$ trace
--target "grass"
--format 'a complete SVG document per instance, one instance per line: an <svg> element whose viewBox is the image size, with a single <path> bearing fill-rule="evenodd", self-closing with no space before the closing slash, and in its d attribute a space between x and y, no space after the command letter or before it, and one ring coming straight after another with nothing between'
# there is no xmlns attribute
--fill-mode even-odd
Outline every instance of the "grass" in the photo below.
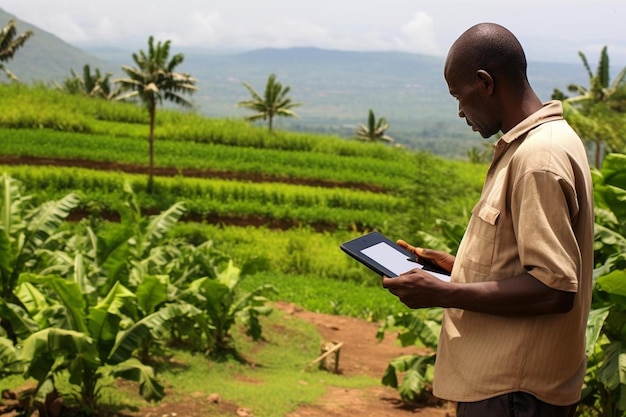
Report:
<svg viewBox="0 0 626 417"><path fill-rule="evenodd" d="M388 191L371 198L365 193L347 188L339 190L277 184L253 184L181 178L157 178L157 189L162 191L160 204L170 205L168 198L192 200L203 210L214 200L221 208L237 215L239 206L225 207L239 196L258 210L276 207L282 210L330 210L321 216L327 220L348 207L355 210L348 218L353 225L360 210L370 219L381 216L375 227L393 238L403 238L419 244L406 230L424 230L434 219L460 215L474 203L485 167L444 160L422 153L374 144L363 144L317 135L282 133L272 135L238 122L201 119L196 115L160 111L157 132L157 166L200 167L213 170L259 172L301 178L334 179L377 185ZM271 300L291 302L312 311L358 317L374 321L407 309L380 286L379 277L341 252L338 244L363 232L349 226L338 232L317 233L307 224L308 216L287 215L302 222L298 228L287 230L187 223L176 228L177 237L209 238L246 273L240 289L246 293L263 284L273 284L280 292ZM252 342L241 334L236 335L237 350L257 366L246 366L233 361L216 363L202 355L176 349L170 352L183 367L164 365L159 373L161 381L175 394L163 401L183 401L196 391L205 396L218 391L225 401L253 409L256 416L284 416L302 404L314 402L330 386L357 388L380 385L379 379L367 377L343 377L304 369L319 353L320 338L312 325L298 320L286 320L281 311L263 319L265 342ZM133 106L86 101L45 91L2 87L3 99L0 105L0 135L6 142L3 154L52 156L139 163L145 159L145 113ZM107 172L85 174L86 170L36 167L7 167L8 172L20 172L31 180L36 199L48 200L52 194L67 191L60 184L78 190L103 206L120 202L121 178L133 177L138 186L146 177ZM133 408L146 404L135 392L120 391L114 381L109 381L114 388L105 388L103 400L112 405L126 404ZM24 383L20 376L0 379L0 388L14 388ZM209 183L220 189L234 189L232 193L209 198ZM157 207L154 201L146 200L143 207ZM69 390L67 381L59 386ZM409 204L396 205L396 199Z"/></svg>
<svg viewBox="0 0 626 417"><path fill-rule="evenodd" d="M259 174L281 178L299 178L313 180L340 181L358 183L389 189L399 189L403 182L401 167L414 163L410 153L397 150L396 158L392 161L371 156L344 156L321 152L254 148L206 143L182 142L170 140L159 140L155 146L155 160L158 166L181 170L190 168L245 174ZM57 158L133 164L146 166L148 162L147 144L144 138L117 137L111 134L104 135L64 132L40 129L5 129L0 126L0 135L3 145L2 155L25 156L45 158ZM432 156L433 163L437 160Z"/></svg>
<svg viewBox="0 0 626 417"><path fill-rule="evenodd" d="M303 404L314 403L331 386L347 388L361 388L381 385L377 378L362 376L346 377L308 368L309 363L319 355L320 337L312 324L293 318L286 319L283 311L274 310L270 316L262 318L264 342L254 342L243 335L243 331L237 331L234 336L237 349L253 366L232 361L218 362L210 360L202 354L179 350L171 350L172 358L159 372L159 379L164 386L172 388L172 392L161 401L168 402L183 401L193 395L205 398L213 393L219 393L223 401L254 410L255 415L267 417L283 417ZM105 409L135 410L152 405L138 397L136 384L125 383L122 388L113 381L109 381L101 393ZM10 376L0 379L0 390L19 388L31 383L18 376ZM76 388L57 378L61 393L69 393Z"/></svg>
<svg viewBox="0 0 626 417"><path fill-rule="evenodd" d="M373 321L379 321L391 314L407 311L409 310L379 284L380 278L374 273L359 265L354 260L355 268L359 268L364 276L363 281L376 282L372 285L360 284L353 282L340 281L330 278L312 275L295 275L268 273L260 273L246 277L239 286L245 291L250 291L260 285L271 284L278 289L278 294L271 296L272 300L290 302L300 306L307 310L322 313L355 317Z"/></svg>
<svg viewBox="0 0 626 417"><path fill-rule="evenodd" d="M379 381L368 377L348 378L317 371L304 371L308 364L319 355L320 338L312 325L292 319L286 320L282 312L276 311L263 322L266 341L262 343L250 343L240 338L239 347L246 357L258 365L253 367L241 364L209 362L186 353L177 353L177 359L195 365L184 372L176 373L165 372L163 378L178 389L191 392L200 390L205 394L217 392L226 400L254 410L255 415L271 417L284 416L302 404L313 402L324 393L329 385L339 386L360 387L378 385Z"/></svg>

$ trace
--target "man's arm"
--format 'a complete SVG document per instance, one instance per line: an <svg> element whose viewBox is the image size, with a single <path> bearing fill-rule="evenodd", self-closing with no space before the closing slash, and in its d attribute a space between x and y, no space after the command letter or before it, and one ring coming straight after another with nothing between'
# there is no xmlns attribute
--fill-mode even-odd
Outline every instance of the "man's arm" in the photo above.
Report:
<svg viewBox="0 0 626 417"><path fill-rule="evenodd" d="M406 305L411 308L439 307L450 308L457 308L480 313L508 316L528 316L565 313L572 309L575 293L552 289L529 274L525 273L514 277L498 281L471 283L452 283L441 281L424 271L417 269L394 278L383 278L383 286L396 296Z"/></svg>

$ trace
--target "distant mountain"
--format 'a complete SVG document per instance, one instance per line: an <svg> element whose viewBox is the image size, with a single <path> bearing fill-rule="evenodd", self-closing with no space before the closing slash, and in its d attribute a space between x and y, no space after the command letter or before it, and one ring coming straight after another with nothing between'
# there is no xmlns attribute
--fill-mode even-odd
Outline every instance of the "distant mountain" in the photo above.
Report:
<svg viewBox="0 0 626 417"><path fill-rule="evenodd" d="M82 74L82 69L85 64L99 68L104 72L113 72L116 68L109 63L85 52L71 45L54 35L24 21L0 8L0 28L4 28L10 19L15 20L18 35L30 30L35 33L16 54L14 59L6 63L6 67L23 81L29 83L39 81L47 83L53 80L62 80L71 76L70 68ZM4 82L4 74L0 74L0 82Z"/></svg>
<svg viewBox="0 0 626 417"><path fill-rule="evenodd" d="M442 74L444 58L417 54L394 52L359 52L324 50L315 48L263 49L234 54L217 54L204 50L177 48L173 43L171 53L184 53L185 59L179 70L190 74L198 79L198 90L193 97L199 112L210 117L242 117L247 114L245 109L236 108L236 103L249 98L249 93L242 85L242 81L249 82L259 93L263 92L268 75L274 72L280 82L291 87L290 97L303 105L295 109L299 119L280 119L276 121L277 128L338 134L347 137L351 136L357 123L366 121L368 110L372 109L377 117L385 117L391 126L387 133L401 143L445 155L464 156L467 149L481 144L479 136L469 130L465 122L457 117L456 102L450 97ZM132 53L137 51L108 48L99 48L83 51L40 29L18 20L18 34L30 29L36 33L7 66L24 81L62 79L69 77L71 67L79 72L86 63L102 71L119 75L121 65L132 65ZM555 86L563 90L570 83L586 83L586 76L582 64L531 62L529 66L529 78L542 100L548 100ZM0 9L0 25L12 17Z"/></svg>
<svg viewBox="0 0 626 417"><path fill-rule="evenodd" d="M468 148L481 145L480 137L469 129L463 120L457 118L456 102L450 97L443 76L444 58L417 54L394 52L356 52L301 48L277 49L270 48L229 55L217 55L206 51L192 50L178 50L186 55L181 70L191 74L198 79L198 89L194 99L202 113L214 117L241 117L248 113L244 110L236 107L236 103L250 97L241 81L246 81L262 94L269 73L275 73L279 81L291 87L291 98L304 104L295 110L300 119L277 119L277 126L284 129L326 132L351 137L358 122L365 123L369 109L373 110L377 117L384 117L392 124L388 133L399 142L445 155L464 156ZM542 100L549 100L555 86L563 90L569 83L586 83L583 65L535 62L529 65L529 78ZM90 53L117 64L128 63L129 51L94 50Z"/></svg>

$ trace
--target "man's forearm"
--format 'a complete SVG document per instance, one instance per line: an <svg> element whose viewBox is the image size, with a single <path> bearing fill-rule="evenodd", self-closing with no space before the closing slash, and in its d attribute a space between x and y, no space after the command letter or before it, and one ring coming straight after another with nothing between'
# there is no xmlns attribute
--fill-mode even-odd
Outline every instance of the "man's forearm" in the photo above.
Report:
<svg viewBox="0 0 626 417"><path fill-rule="evenodd" d="M505 280L474 283L450 283L441 294L442 307L457 308L481 313L511 316L527 316L565 313L571 309L575 293L556 290L547 286L529 274L523 274Z"/></svg>

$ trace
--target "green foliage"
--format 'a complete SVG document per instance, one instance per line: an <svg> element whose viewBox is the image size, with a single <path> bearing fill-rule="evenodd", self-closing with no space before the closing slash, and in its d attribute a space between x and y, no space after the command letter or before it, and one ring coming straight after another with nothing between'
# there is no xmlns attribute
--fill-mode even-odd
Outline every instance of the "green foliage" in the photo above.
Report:
<svg viewBox="0 0 626 417"><path fill-rule="evenodd" d="M587 416L612 417L622 416L626 410L626 379L622 365L626 359L626 341L624 330L626 323L626 215L625 207L626 195L626 156L619 154L609 154L606 159L601 171L594 171L594 195L596 208L595 253L596 269L593 274L597 277L594 289L592 307L587 330L587 354L589 359L581 403L581 415Z"/></svg>
<svg viewBox="0 0 626 417"><path fill-rule="evenodd" d="M232 339L232 333L242 327L252 341L261 337L259 325L267 312L265 300L292 300L309 309L363 317L375 321L397 312L398 306L387 292L379 290L379 278L338 251L339 243L374 227L399 238L417 237L417 229L439 233L432 216L455 217L477 197L484 167L441 160L428 154L376 144L366 145L331 137L280 132L270 134L237 121L204 119L195 114L164 111L158 121L157 137L163 138L159 158L163 165L178 168L182 176L160 179L151 196L137 177L123 174L60 168L13 167L5 169L38 193L31 200L35 205L75 190L82 196L79 208L91 216L77 225L68 225L51 245L38 252L37 274L24 276L16 293L27 307L19 310L7 304L1 316L10 318L24 338L44 328L68 330L89 336L98 347L98 367L79 369L81 396L97 402L105 379L113 375L133 376L148 399L158 397L159 383L141 361L167 346L168 341L185 342L216 357L229 354L239 358L239 348ZM35 155L77 159L138 163L141 159L142 127L148 119L136 106L68 96L39 87L25 89L9 88L0 103L0 123L20 129L3 129L3 153L10 155ZM248 183L183 177L185 169L200 167L210 171L273 173L278 181L325 180L320 187L274 183ZM278 220L294 228L284 231L267 228L240 228L195 224L177 224L177 220L194 213L209 219L209 215L228 215L249 221L260 218ZM70 350L55 352L55 365L42 373L41 392L45 391L73 362ZM111 329L119 335L113 341L105 330L101 339L90 336L95 329ZM102 217L119 211L119 224L104 223ZM338 227L334 232L316 233L314 227L322 225ZM83 302L71 307L65 300L82 296ZM25 116L21 119L10 104L18 102ZM160 220L144 217L146 212L163 214ZM131 185L132 195L122 189L127 180ZM5 369L10 369L12 361L8 351ZM216 246L230 256L217 255ZM178 231L172 240L166 237L173 230Z"/></svg>
<svg viewBox="0 0 626 417"><path fill-rule="evenodd" d="M160 42L154 43L154 39L151 35L148 40L149 49L147 53L142 50L132 55L134 61L137 67L123 65L122 69L126 74L128 78L119 79L115 81L120 87L121 92L115 99L120 100L126 100L136 98L145 106L149 115L149 172L147 189L151 194L153 187L154 149L154 132L156 120L156 108L166 100L185 107L191 107L192 103L185 98L183 94L192 94L196 89L196 80L188 74L175 72L175 68L183 62L184 54L175 54L170 61L169 52L171 41Z"/></svg>
<svg viewBox="0 0 626 417"><path fill-rule="evenodd" d="M32 187L39 188L38 200L54 198L69 190L78 190L86 203L84 208L96 215L107 212L121 210L121 202L125 200L121 189L127 179L137 191L139 203L143 210L164 210L177 201L184 201L190 217L200 220L223 216L227 218L248 218L252 224L258 218L262 224L270 224L274 221L285 221L288 225L309 224L319 224L328 228L359 229L381 227L397 212L402 212L405 202L401 199L385 194L335 188L310 187L277 183L255 183L177 178L162 178L151 196L147 191L140 177L136 175L116 174L85 170L55 168L51 169L7 168L7 172Z"/></svg>
<svg viewBox="0 0 626 417"><path fill-rule="evenodd" d="M437 343L441 327L442 309L434 308L401 313L388 317L379 328L377 338L382 339L388 329L401 328L398 338L403 346L419 345L423 347L423 353L415 355L406 355L395 359L390 362L382 378L382 383L397 389L404 402L413 403L425 399L427 394L432 392L432 383ZM398 378L400 373L403 379Z"/></svg>
<svg viewBox="0 0 626 417"><path fill-rule="evenodd" d="M11 19L2 29L0 32L0 68L7 76L10 80L18 81L18 78L5 67L4 63L12 59L17 51L22 47L23 47L27 40L33 35L33 31L28 31L18 36L17 36L17 29L15 25L15 20Z"/></svg>
<svg viewBox="0 0 626 417"><path fill-rule="evenodd" d="M5 378L10 375L14 375L23 372L24 368L24 364L20 360L18 356L18 351L12 341L4 337L0 337L0 377Z"/></svg>
<svg viewBox="0 0 626 417"><path fill-rule="evenodd" d="M626 248L626 211L624 203L626 199L626 155L620 154L609 154L606 159L601 171L594 171L594 195L596 220L595 235L595 261L598 268L596 275L609 272L613 270L626 268L625 258Z"/></svg>
<svg viewBox="0 0 626 417"><path fill-rule="evenodd" d="M376 120L374 113L371 109L369 111L368 122L367 126L361 123L359 123L355 133L357 139L368 142L374 142L378 141L389 142L393 142L393 138L385 134L385 130L389 129L390 125L384 117L382 117Z"/></svg>
<svg viewBox="0 0 626 417"><path fill-rule="evenodd" d="M267 81L263 97L253 89L245 80L243 84L252 96L252 100L242 101L236 105L252 110L256 113L245 118L249 121L267 120L269 133L273 131L273 120L275 116L290 117L297 117L296 113L291 110L301 105L301 103L295 103L287 96L291 90L289 86L283 87L281 83L277 81L275 74L270 74Z"/></svg>
<svg viewBox="0 0 626 417"><path fill-rule="evenodd" d="M205 277L192 281L180 294L181 299L185 300L199 308L203 314L196 317L195 325L205 337L206 344L202 349L215 358L221 358L231 355L239 357L232 343L231 330L238 318L247 328L246 334L256 341L261 337L262 330L258 317L270 314L271 309L266 306L267 299L263 296L267 293L276 291L273 286L266 284L260 286L240 297L236 290L241 281L240 269L235 267L231 260L215 279Z"/></svg>
<svg viewBox="0 0 626 417"><path fill-rule="evenodd" d="M0 124L3 128L38 129L45 128L70 132L80 132L107 137L120 137L145 141L145 125L149 123L149 118L144 109L133 104L116 101L94 100L87 97L69 95L41 84L30 86L19 84L0 84ZM260 149L286 150L345 156L360 156L389 161L406 161L411 158L413 151L379 144L366 147L355 141L348 141L336 136L282 131L276 131L271 134L265 129L253 126L243 120L231 119L211 119L195 113L163 109L155 123L155 139L161 141L174 141L233 146L244 148L250 147ZM87 141L82 137L83 145L92 146Z"/></svg>
<svg viewBox="0 0 626 417"><path fill-rule="evenodd" d="M319 184L324 186L335 185L345 188L357 187L379 191L385 190L394 191L403 187L407 182L406 173L402 171L402 167L412 166L415 157L406 152L397 152L396 156L383 154L379 157L373 154L340 155L332 153L333 149L303 152L295 150L265 149L214 144L183 143L165 140L154 153L160 162L159 167L177 170L181 175L190 176L201 174L211 177L231 177L245 179ZM3 143L3 155L17 157L62 158L71 164L73 160L86 160L109 165L114 168L129 164L145 167L144 144L142 140L110 135L83 135L71 133L24 129L0 129L0 137ZM440 159L429 156L432 164L438 163ZM376 149L381 145L371 146Z"/></svg>
<svg viewBox="0 0 626 417"><path fill-rule="evenodd" d="M578 95L569 98L557 89L553 94L553 98L563 100L565 104L565 116L584 141L592 142L595 146L595 167L600 169L602 154L602 145L608 145L609 151L618 152L623 151L625 146L622 133L624 121L623 113L626 108L626 66L611 83L609 72L610 68L607 49L605 45L601 51L597 70L593 74L584 53L578 52L589 78L589 87L571 83L567 90Z"/></svg>
<svg viewBox="0 0 626 417"><path fill-rule="evenodd" d="M62 84L56 84L56 88L64 92L71 94L80 94L92 97L96 97L110 100L115 98L119 94L119 90L114 90L111 85L111 79L112 74L108 73L103 75L97 67L92 75L90 67L87 63L83 68L83 73L81 78L73 69L71 71L72 77L64 80Z"/></svg>
<svg viewBox="0 0 626 417"><path fill-rule="evenodd" d="M56 201L49 201L35 207L27 206L29 197L23 195L19 183L4 173L0 178L0 194L2 198L0 209L0 249L3 254L0 264L0 309L3 313L1 317L0 324L8 336L15 342L26 337L34 331L36 327L30 318L25 315L23 304L15 293L20 275L28 271L36 265L38 257L37 252L49 244L49 239L53 239L61 224L72 209L78 205L78 197L74 194L69 194Z"/></svg>
<svg viewBox="0 0 626 417"><path fill-rule="evenodd" d="M131 187L126 184L123 214L119 230L101 235L89 225L82 224L72 232L55 233L76 200L45 203L24 215L23 198L15 180L5 175L3 179L2 226L3 243L8 249L12 239L18 243L17 261L3 262L2 269L4 278L16 277L17 281L8 285L0 309L6 331L13 339L0 338L0 363L5 374L24 370L24 377L37 380L35 401L41 401L56 390L56 380L64 373L69 374L69 382L79 388L78 398L86 413L93 414L99 409L103 380L119 377L138 381L140 394L150 401L163 398L164 391L152 368L145 364L151 342L167 337L167 330L176 319L186 318L205 324L202 335L212 354L235 351L230 344L230 329L237 320L245 326L253 340L258 340L263 332L258 317L269 313L263 293L273 289L268 284L243 295L235 289L242 278L231 260L223 271L213 261L210 245L203 245L208 251L200 251L185 242L166 241L166 235L184 212L183 204L177 203L157 215L144 218Z"/></svg>
<svg viewBox="0 0 626 417"><path fill-rule="evenodd" d="M415 245L420 245L424 238L430 235L441 235L443 221L436 219L446 219L445 222L456 223L464 223L468 220L471 209L479 198L483 179L487 169L487 164L474 164L432 159L427 155L417 154L415 164L411 171L405 171L405 176L409 185L402 193L408 201L409 211L398 213L406 227L399 232L403 239Z"/></svg>
<svg viewBox="0 0 626 417"><path fill-rule="evenodd" d="M22 279L27 283L50 285L53 293L57 296L67 292L68 297L60 297L59 302L50 301L45 308L53 310L58 306L74 313L74 317L68 328L48 327L31 335L23 341L24 349L20 351L21 359L29 364L24 376L34 378L38 383L36 392L39 398L43 398L55 388L55 380L61 371L69 371L69 381L80 388L79 398L83 407L91 412L97 412L101 387L100 381L106 375L126 377L140 383L139 390L146 399L161 399L164 394L163 387L157 382L152 368L132 358L131 353L138 349L141 341L146 335L147 318L127 328L127 321L135 308L135 295L118 283L112 287L110 292L98 304L89 306L89 313L85 314L85 306L80 306L81 295L76 284L59 277L44 277L26 276ZM155 314L151 324L157 326L161 324Z"/></svg>

